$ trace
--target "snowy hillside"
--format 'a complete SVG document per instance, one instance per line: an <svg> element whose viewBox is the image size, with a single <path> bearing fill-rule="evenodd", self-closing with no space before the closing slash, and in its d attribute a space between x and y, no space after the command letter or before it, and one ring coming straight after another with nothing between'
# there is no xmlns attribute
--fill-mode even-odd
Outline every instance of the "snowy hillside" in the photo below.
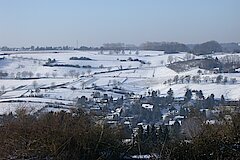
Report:
<svg viewBox="0 0 240 160"><path fill-rule="evenodd" d="M177 73L167 67L169 63L186 60L188 55L186 53L170 54L165 54L160 51L140 51L137 53L134 51L126 51L118 53L106 51L102 53L91 51L87 52L81 51L67 51L65 52L7 52L9 55L3 55L0 61L0 70L2 74L0 81L1 88L0 107L5 108L0 110L1 114L8 110L6 106L11 106L10 111L13 106L5 104L19 101L23 102L61 104L66 105L73 105L80 96L92 97L92 93L98 91L102 94L107 94L114 97L121 97L125 93L146 94L151 90L160 90L161 95L165 95L169 88L173 88L174 96L179 97L183 97L187 88L195 90L202 90L205 96L207 96L213 93L217 99L223 95L228 99L236 100L240 99L239 89L240 73L230 73L220 74L224 77L228 77L229 81L225 84L212 82L219 74L197 68L193 68L187 71ZM177 74L179 77L194 76L198 76L198 82L178 83L172 81ZM84 57L90 60L70 60L71 57ZM222 58L223 54L218 53L212 57ZM205 58L202 56L197 56L189 55L197 59ZM236 79L236 83L229 83L231 79ZM201 75L198 71L201 70Z"/></svg>

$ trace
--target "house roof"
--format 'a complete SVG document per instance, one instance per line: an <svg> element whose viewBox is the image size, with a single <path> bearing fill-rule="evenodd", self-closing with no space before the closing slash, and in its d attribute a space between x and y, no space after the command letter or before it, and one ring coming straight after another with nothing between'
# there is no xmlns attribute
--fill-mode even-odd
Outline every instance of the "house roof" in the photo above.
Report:
<svg viewBox="0 0 240 160"><path fill-rule="evenodd" d="M153 109L153 105L152 104L148 104L146 103L147 104L142 104L142 106L143 108L152 110Z"/></svg>

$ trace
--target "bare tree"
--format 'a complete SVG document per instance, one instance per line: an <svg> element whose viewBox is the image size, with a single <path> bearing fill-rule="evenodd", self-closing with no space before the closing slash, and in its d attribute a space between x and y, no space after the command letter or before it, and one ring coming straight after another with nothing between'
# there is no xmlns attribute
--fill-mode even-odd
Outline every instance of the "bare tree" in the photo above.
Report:
<svg viewBox="0 0 240 160"><path fill-rule="evenodd" d="M121 66L120 64L119 69L122 70L123 68L122 64Z"/></svg>
<svg viewBox="0 0 240 160"><path fill-rule="evenodd" d="M192 57L190 53L186 53L184 57L185 61L186 59L187 61L192 59Z"/></svg>
<svg viewBox="0 0 240 160"><path fill-rule="evenodd" d="M35 90L37 86L38 85L36 81L34 81L33 80L32 85Z"/></svg>
<svg viewBox="0 0 240 160"><path fill-rule="evenodd" d="M16 73L16 78L21 78L21 73L19 72Z"/></svg>
<svg viewBox="0 0 240 160"><path fill-rule="evenodd" d="M73 78L76 72L75 70L70 70L69 73L69 75Z"/></svg>
<svg viewBox="0 0 240 160"><path fill-rule="evenodd" d="M54 72L52 74L53 78L56 78L57 74L58 73Z"/></svg>
<svg viewBox="0 0 240 160"><path fill-rule="evenodd" d="M10 77L12 78L15 78L15 73L10 73Z"/></svg>
<svg viewBox="0 0 240 160"><path fill-rule="evenodd" d="M80 74L79 72L76 72L75 75L76 78L79 78Z"/></svg>
<svg viewBox="0 0 240 160"><path fill-rule="evenodd" d="M234 84L237 82L236 78L231 78L230 81L233 85Z"/></svg>
<svg viewBox="0 0 240 160"><path fill-rule="evenodd" d="M108 72L111 71L112 67L109 67L107 68Z"/></svg>
<svg viewBox="0 0 240 160"><path fill-rule="evenodd" d="M174 62L177 62L178 61L178 57L174 57Z"/></svg>
<svg viewBox="0 0 240 160"><path fill-rule="evenodd" d="M109 52L109 55L112 55L113 53L113 51L111 49Z"/></svg>
<svg viewBox="0 0 240 160"><path fill-rule="evenodd" d="M117 84L117 80L115 78L112 82L115 87Z"/></svg>
<svg viewBox="0 0 240 160"><path fill-rule="evenodd" d="M3 84L1 87L1 90L4 94L5 90L5 86Z"/></svg>
<svg viewBox="0 0 240 160"><path fill-rule="evenodd" d="M89 76L91 72L91 69L88 69L87 72Z"/></svg>
<svg viewBox="0 0 240 160"><path fill-rule="evenodd" d="M65 73L63 74L64 78L67 78L68 75Z"/></svg>
<svg viewBox="0 0 240 160"><path fill-rule="evenodd" d="M172 63L174 59L173 56L169 55L167 61L171 64Z"/></svg>
<svg viewBox="0 0 240 160"><path fill-rule="evenodd" d="M161 60L160 63L162 66L164 64L164 60Z"/></svg>
<svg viewBox="0 0 240 160"><path fill-rule="evenodd" d="M85 72L83 70L81 74L82 74L83 77L85 74Z"/></svg>
<svg viewBox="0 0 240 160"><path fill-rule="evenodd" d="M45 76L48 78L49 77L49 73L47 72L46 71Z"/></svg>
<svg viewBox="0 0 240 160"><path fill-rule="evenodd" d="M42 76L40 75L42 74L38 73L35 75L39 78Z"/></svg>
<svg viewBox="0 0 240 160"><path fill-rule="evenodd" d="M109 79L108 86L110 85L112 81L110 80Z"/></svg>
<svg viewBox="0 0 240 160"><path fill-rule="evenodd" d="M30 71L28 74L30 78L32 78L34 74L34 73Z"/></svg>
<svg viewBox="0 0 240 160"><path fill-rule="evenodd" d="M102 69L103 68L104 68L103 64L102 64L98 67Z"/></svg>
<svg viewBox="0 0 240 160"><path fill-rule="evenodd" d="M55 82L51 82L50 88L52 91L55 85Z"/></svg>
<svg viewBox="0 0 240 160"><path fill-rule="evenodd" d="M102 50L98 53L100 54L104 54L103 50Z"/></svg>
<svg viewBox="0 0 240 160"><path fill-rule="evenodd" d="M83 82L81 83L82 89L85 89L85 82Z"/></svg>
<svg viewBox="0 0 240 160"><path fill-rule="evenodd" d="M137 56L139 55L139 51L137 49L135 53Z"/></svg>
<svg viewBox="0 0 240 160"><path fill-rule="evenodd" d="M23 71L21 74L23 78L26 78L29 74L27 71Z"/></svg>

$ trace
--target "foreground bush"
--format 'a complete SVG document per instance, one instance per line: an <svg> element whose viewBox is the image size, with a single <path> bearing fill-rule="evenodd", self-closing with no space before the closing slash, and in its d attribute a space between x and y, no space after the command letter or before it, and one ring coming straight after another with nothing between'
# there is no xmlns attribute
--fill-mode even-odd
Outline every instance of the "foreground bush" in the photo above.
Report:
<svg viewBox="0 0 240 160"><path fill-rule="evenodd" d="M16 118L9 118L0 128L0 157L7 159L99 159L108 159L106 158L117 159L119 156L119 152L122 147L120 134L117 129L110 129L101 125L96 125L90 118L90 117L81 113L75 113L73 117L70 113L61 112L59 113L48 113L37 118L27 115L22 115Z"/></svg>
<svg viewBox="0 0 240 160"><path fill-rule="evenodd" d="M240 114L236 114L232 116L232 122L221 123L212 125L202 124L199 133L192 137L188 138L182 135L168 134L166 125L162 130L161 134L152 130L148 132L141 132L134 138L134 142L129 144L124 145L122 141L125 136L122 127L118 127L112 128L102 125L101 121L96 121L93 116L87 115L80 111L76 111L72 113L61 112L57 113L49 113L39 116L34 116L28 115L23 112L18 112L17 116L9 115L3 117L0 127L0 159L82 159L86 160L97 159L123 159L132 155L147 154L152 154L159 159L194 159L198 160L205 159L220 159L225 160L240 159Z"/></svg>

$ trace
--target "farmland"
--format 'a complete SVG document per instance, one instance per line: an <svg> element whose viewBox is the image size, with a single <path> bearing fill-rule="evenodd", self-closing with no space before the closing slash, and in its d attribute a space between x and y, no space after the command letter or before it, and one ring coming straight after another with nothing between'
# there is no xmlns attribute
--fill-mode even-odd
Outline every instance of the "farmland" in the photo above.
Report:
<svg viewBox="0 0 240 160"><path fill-rule="evenodd" d="M186 60L187 53L166 54L162 51L122 51L120 52L108 51L28 51L24 52L16 51L7 52L1 53L0 68L1 73L0 85L1 89L0 102L0 114L15 112L23 104L27 102L31 105L38 104L35 113L47 105L57 105L65 109L75 105L77 99L83 96L91 99L93 92L100 92L101 95L106 94L115 98L124 96L130 93L143 95L147 95L149 91L158 90L162 96L165 96L169 88L173 88L174 96L179 98L183 97L187 89L200 90L207 96L213 93L216 98L220 98L223 94L226 99L233 100L239 100L240 97L238 89L240 86L239 82L240 78L240 73L215 73L211 71L195 67L179 72L174 71L167 66L171 63ZM179 77L194 76L198 76L199 82L188 81L180 83L172 81L176 75ZM215 83L215 79L220 75L226 77L230 80L225 83ZM224 56L224 53L218 53L211 56L214 58L218 57L220 58ZM203 56L194 56L195 59L203 59ZM237 81L233 83L229 83L233 77ZM13 104L17 102L21 102L18 106Z"/></svg>

